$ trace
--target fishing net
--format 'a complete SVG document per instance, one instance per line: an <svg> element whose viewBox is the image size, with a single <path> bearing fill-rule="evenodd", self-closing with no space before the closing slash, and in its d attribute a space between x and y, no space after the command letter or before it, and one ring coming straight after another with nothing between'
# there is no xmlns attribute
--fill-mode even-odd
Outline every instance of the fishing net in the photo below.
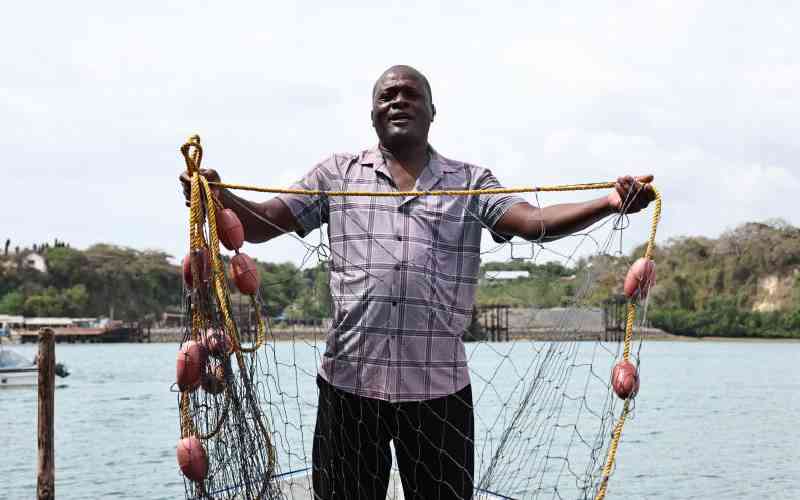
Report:
<svg viewBox="0 0 800 500"><path fill-rule="evenodd" d="M203 154L196 136L182 148L191 177L190 253L184 263L186 328L178 360L180 429L179 461L185 476L186 498L313 498L311 474L313 442L330 439L336 448L326 460L340 460L339 473L351 482L358 467L352 457L371 450L374 434L365 428L343 441L336 426L373 421L377 414L407 428L403 440L394 435L387 498L402 498L415 474L427 474L438 486L425 491L406 492L405 498L453 498L458 489L442 464L451 460L474 489L474 498L604 498L614 471L622 429L634 406L635 389L624 399L616 394L611 371L621 361L631 361L638 373L646 312L646 282L630 297L621 294L623 278L631 261L622 256L622 239L629 225L644 220L629 218L624 211L556 244L518 241L494 235L500 242L481 251L482 265L472 322L463 328L471 385L471 401L460 401L473 409L472 436L455 422L464 416L433 411L440 430L407 439L419 422L420 405L390 404L360 408L355 415L345 401L326 400L326 416L336 422L314 438L320 389L316 371L325 356L329 322L288 326L285 320L265 317L265 300L282 282L265 280L248 295L239 291L248 267L227 269L224 249L220 252L220 212L206 179L197 173ZM326 285L330 268L347 259L340 245L330 243L325 230L303 239L293 234L303 266L323 287L308 281L302 298L335 308ZM544 192L610 188L610 183L505 191L528 192L529 203L542 207ZM451 456L452 441L468 441L475 468ZM661 206L658 191L645 259L650 259ZM330 192L322 196L352 197L353 203L369 203L381 195ZM421 195L459 197L468 216L470 199L483 193L438 193ZM369 488L350 485L356 489L339 497L374 498ZM225 187L273 192L286 191L230 185ZM631 191L624 205L640 194ZM396 469L405 460L406 472Z"/></svg>

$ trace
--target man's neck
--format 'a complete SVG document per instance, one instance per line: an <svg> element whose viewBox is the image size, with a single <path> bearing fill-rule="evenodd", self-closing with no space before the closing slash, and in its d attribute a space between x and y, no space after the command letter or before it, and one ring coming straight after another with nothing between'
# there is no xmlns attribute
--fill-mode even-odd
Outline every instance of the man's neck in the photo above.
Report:
<svg viewBox="0 0 800 500"><path fill-rule="evenodd" d="M392 170L396 168L400 168L416 179L427 165L429 160L429 148L427 142L412 147L402 148L390 148L382 144L379 145L380 150L384 157L388 167Z"/></svg>

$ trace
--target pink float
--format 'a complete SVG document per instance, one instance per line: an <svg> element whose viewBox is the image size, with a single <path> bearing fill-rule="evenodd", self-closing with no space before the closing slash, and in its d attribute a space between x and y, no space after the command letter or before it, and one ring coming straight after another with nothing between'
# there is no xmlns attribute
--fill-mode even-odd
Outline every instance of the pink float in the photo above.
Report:
<svg viewBox="0 0 800 500"><path fill-rule="evenodd" d="M191 340L182 344L177 356L176 363L176 380L178 387L181 392L196 389L199 383L207 361L208 355L206 348L200 343Z"/></svg>
<svg viewBox="0 0 800 500"><path fill-rule="evenodd" d="M209 354L215 357L220 358L225 357L231 348L231 342L230 338L226 333L214 331L207 334L203 341L204 344Z"/></svg>
<svg viewBox="0 0 800 500"><path fill-rule="evenodd" d="M219 238L222 244L229 250L233 251L241 248L244 242L244 229L240 220L233 210L229 209L217 210L216 220Z"/></svg>
<svg viewBox="0 0 800 500"><path fill-rule="evenodd" d="M624 400L633 397L638 393L639 387L639 377L635 366L630 361L622 360L616 364L612 370L611 379L611 384L613 389L617 396Z"/></svg>
<svg viewBox="0 0 800 500"><path fill-rule="evenodd" d="M181 471L188 479L198 482L202 481L206 478L208 471L208 458L206 452L198 438L194 436L184 438L180 439L177 445L177 460Z"/></svg>
<svg viewBox="0 0 800 500"><path fill-rule="evenodd" d="M243 253L239 253L231 259L231 265L232 275L235 283L240 292L247 295L253 295L258 291L260 284L260 278L257 266L253 260L247 255Z"/></svg>

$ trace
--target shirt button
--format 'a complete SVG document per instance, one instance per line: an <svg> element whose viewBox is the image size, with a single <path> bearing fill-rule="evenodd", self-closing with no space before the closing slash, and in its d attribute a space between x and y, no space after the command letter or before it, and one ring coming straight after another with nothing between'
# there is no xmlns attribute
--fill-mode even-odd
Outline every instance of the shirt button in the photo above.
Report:
<svg viewBox="0 0 800 500"><path fill-rule="evenodd" d="M398 263L399 264L395 264L394 269L398 271L401 269L401 265Z"/></svg>
<svg viewBox="0 0 800 500"><path fill-rule="evenodd" d="M399 235L396 235L397 242L398 241L402 241L402 239L401 235L397 234Z"/></svg>
<svg viewBox="0 0 800 500"><path fill-rule="evenodd" d="M397 306L397 301L392 301L392 306L395 307Z"/></svg>

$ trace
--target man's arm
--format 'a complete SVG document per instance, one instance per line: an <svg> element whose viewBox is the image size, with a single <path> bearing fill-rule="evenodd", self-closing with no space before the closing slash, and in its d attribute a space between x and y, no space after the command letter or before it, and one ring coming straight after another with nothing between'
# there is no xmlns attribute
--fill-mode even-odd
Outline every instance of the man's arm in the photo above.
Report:
<svg viewBox="0 0 800 500"><path fill-rule="evenodd" d="M227 189L220 189L218 198L224 207L233 210L242 222L245 234L245 240L251 243L264 242L288 232L294 232L299 230L299 224L290 210L283 201L276 197L261 203L250 201L235 195Z"/></svg>
<svg viewBox="0 0 800 500"><path fill-rule="evenodd" d="M255 243L267 241L287 232L297 231L299 227L297 220L283 201L276 197L261 203L250 201L235 195L227 189L212 188L212 192L224 207L234 211L242 223L246 241ZM185 171L180 177L187 204L190 197L190 180L188 175ZM209 169L202 169L202 173L210 182L219 182L220 178L216 171Z"/></svg>
<svg viewBox="0 0 800 500"><path fill-rule="evenodd" d="M540 208L527 203L519 203L513 206L498 220L493 229L497 233L518 236L528 240L537 240L552 241L587 228L596 222L614 213L618 213L624 209L624 213L635 213L645 208L654 198L654 192L649 185L654 176L635 177L627 176L618 178L614 190L606 196L586 202L561 204Z"/></svg>

